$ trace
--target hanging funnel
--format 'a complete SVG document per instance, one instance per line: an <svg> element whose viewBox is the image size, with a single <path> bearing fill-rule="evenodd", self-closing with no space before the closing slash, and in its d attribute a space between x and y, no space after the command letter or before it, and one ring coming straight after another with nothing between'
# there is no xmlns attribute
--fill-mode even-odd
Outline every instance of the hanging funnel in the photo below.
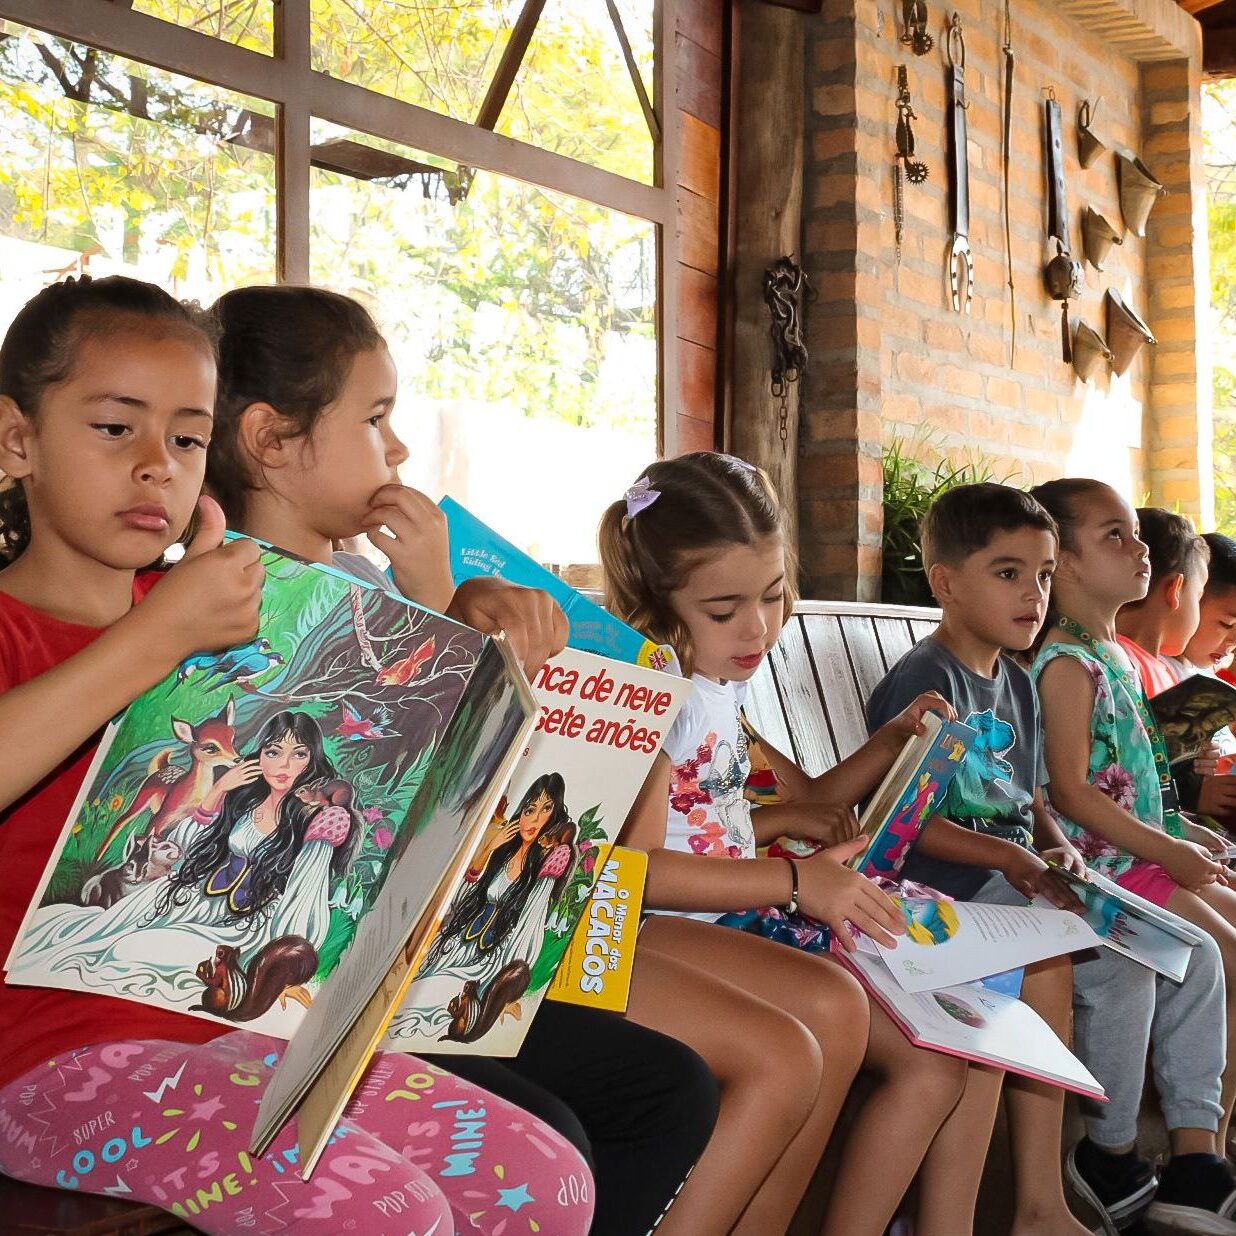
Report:
<svg viewBox="0 0 1236 1236"><path fill-rule="evenodd" d="M1101 97L1092 105L1088 99L1080 105L1078 115L1078 147L1079 159L1082 169L1089 168L1108 147L1093 133L1090 127L1093 115L1097 110Z"/></svg>
<svg viewBox="0 0 1236 1236"><path fill-rule="evenodd" d="M1144 237L1147 219L1158 197L1167 191L1138 157L1120 153L1117 157L1120 206L1128 230L1138 237Z"/></svg>
<svg viewBox="0 0 1236 1236"><path fill-rule="evenodd" d="M1107 345L1112 354L1112 369L1118 375L1124 375L1137 353L1144 344L1153 344L1157 342L1147 325L1133 309L1124 303L1116 289L1108 289L1105 300Z"/></svg>
<svg viewBox="0 0 1236 1236"><path fill-rule="evenodd" d="M1074 368L1080 378L1088 382L1097 376L1103 365L1112 363L1114 358L1104 339L1091 327L1083 321L1079 321L1074 337L1072 351Z"/></svg>
<svg viewBox="0 0 1236 1236"><path fill-rule="evenodd" d="M1083 247L1086 258L1096 270L1102 271L1104 262L1113 245L1123 244L1123 237L1113 224L1091 206L1087 206L1083 214L1082 224Z"/></svg>

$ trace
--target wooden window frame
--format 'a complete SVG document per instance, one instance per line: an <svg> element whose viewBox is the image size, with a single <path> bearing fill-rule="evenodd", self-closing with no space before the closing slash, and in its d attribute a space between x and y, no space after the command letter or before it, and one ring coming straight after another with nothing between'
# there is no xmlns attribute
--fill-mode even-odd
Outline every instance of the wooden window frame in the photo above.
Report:
<svg viewBox="0 0 1236 1236"><path fill-rule="evenodd" d="M654 140L654 183L646 184L313 70L311 63L310 0L273 0L274 50L269 56L130 9L131 0L0 0L0 18L268 102L275 106L276 232L276 278L284 283L309 281L310 126L315 119L588 201L654 223L657 243L657 450L671 454L675 446L675 417L666 414L667 392L677 390L678 362L673 318L677 294L676 176L680 128L672 91L665 84L675 82L675 18L679 0L655 0L653 108L662 135Z"/></svg>

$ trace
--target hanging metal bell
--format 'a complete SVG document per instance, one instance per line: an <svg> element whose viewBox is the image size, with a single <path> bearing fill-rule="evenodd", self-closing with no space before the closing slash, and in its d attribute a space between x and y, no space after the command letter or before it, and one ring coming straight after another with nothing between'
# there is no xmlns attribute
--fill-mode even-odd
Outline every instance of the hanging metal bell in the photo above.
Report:
<svg viewBox="0 0 1236 1236"><path fill-rule="evenodd" d="M1113 224L1091 206L1088 205L1083 213L1082 224L1083 248L1086 258L1096 270L1102 271L1104 261L1113 245L1123 244L1123 237Z"/></svg>
<svg viewBox="0 0 1236 1236"><path fill-rule="evenodd" d="M1074 335L1072 352L1075 371L1083 381L1090 381L1097 376L1103 365L1112 363L1114 357L1102 336L1084 321L1079 321Z"/></svg>
<svg viewBox="0 0 1236 1236"><path fill-rule="evenodd" d="M1101 97L1092 105L1089 100L1083 101L1079 108L1078 117L1078 143L1079 161L1082 168L1089 168L1108 147L1094 134L1090 127L1093 116L1097 111Z"/></svg>
<svg viewBox="0 0 1236 1236"><path fill-rule="evenodd" d="M1117 156L1120 205L1126 226L1135 236L1144 237L1147 220L1157 198L1168 192L1141 160L1131 155L1122 153Z"/></svg>
<svg viewBox="0 0 1236 1236"><path fill-rule="evenodd" d="M1108 289L1105 297L1107 345L1112 354L1112 369L1118 375L1124 375L1137 353L1144 344L1155 345L1157 341L1148 327L1138 314L1124 302L1115 289Z"/></svg>

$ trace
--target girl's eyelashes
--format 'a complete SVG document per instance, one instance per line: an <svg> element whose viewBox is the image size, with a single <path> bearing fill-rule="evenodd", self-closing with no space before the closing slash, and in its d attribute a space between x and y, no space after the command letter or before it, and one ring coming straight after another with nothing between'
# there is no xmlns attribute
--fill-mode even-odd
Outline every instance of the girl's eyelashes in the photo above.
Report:
<svg viewBox="0 0 1236 1236"><path fill-rule="evenodd" d="M736 611L731 611L727 613L708 613L707 616L713 621L720 624L724 624L732 619Z"/></svg>
<svg viewBox="0 0 1236 1236"><path fill-rule="evenodd" d="M378 427L382 421L386 418L387 413L384 411L367 418L365 423L374 427Z"/></svg>

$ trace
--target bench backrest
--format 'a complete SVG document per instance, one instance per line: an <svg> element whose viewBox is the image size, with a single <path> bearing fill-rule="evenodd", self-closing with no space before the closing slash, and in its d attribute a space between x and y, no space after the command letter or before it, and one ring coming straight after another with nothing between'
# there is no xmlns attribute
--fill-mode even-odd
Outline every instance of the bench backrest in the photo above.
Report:
<svg viewBox="0 0 1236 1236"><path fill-rule="evenodd" d="M751 681L745 711L754 729L811 775L818 775L853 752L867 737L864 709L867 698L886 673L913 644L930 633L941 619L937 609L831 601L799 601L768 661Z"/></svg>

